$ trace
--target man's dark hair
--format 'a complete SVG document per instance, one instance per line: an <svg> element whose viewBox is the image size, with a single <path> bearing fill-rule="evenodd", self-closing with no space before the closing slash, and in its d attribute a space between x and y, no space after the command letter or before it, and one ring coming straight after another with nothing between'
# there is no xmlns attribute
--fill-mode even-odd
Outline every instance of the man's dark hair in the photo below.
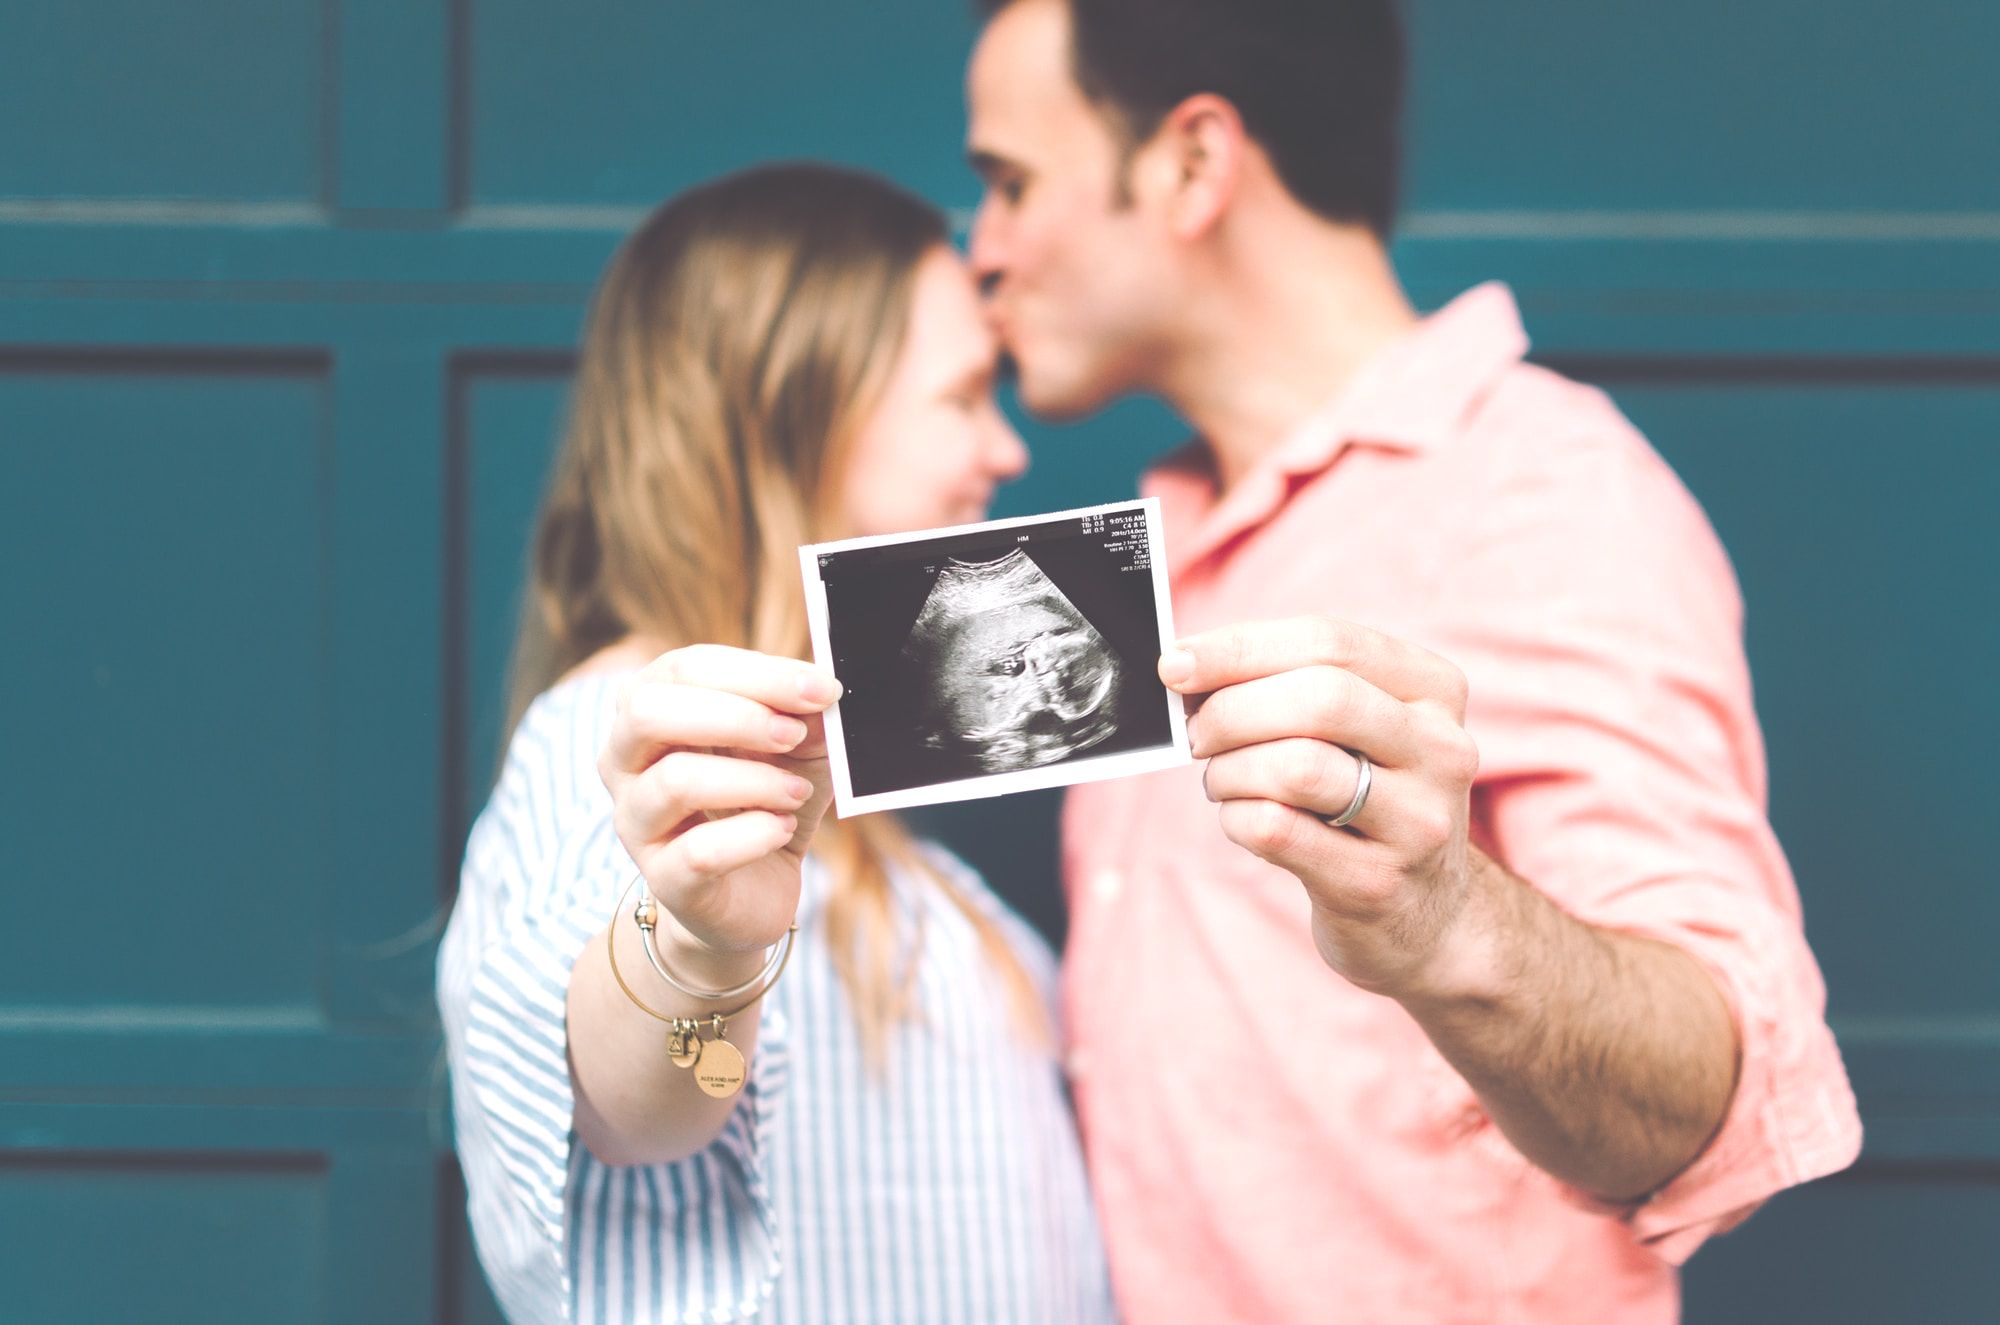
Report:
<svg viewBox="0 0 2000 1325"><path fill-rule="evenodd" d="M1362 223L1386 239L1397 205L1405 46L1395 0L1066 0L1072 23L1072 72L1081 91L1108 119L1130 150L1150 137L1170 110L1192 94L1211 93L1231 101L1289 190L1303 205L1329 220ZM1013 0L976 0L983 17L990 18Z"/></svg>

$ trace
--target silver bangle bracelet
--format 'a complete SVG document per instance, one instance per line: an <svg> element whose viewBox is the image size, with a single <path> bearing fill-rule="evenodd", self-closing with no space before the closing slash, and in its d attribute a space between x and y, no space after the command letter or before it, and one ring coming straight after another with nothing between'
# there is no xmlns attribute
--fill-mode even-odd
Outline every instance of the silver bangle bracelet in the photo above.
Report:
<svg viewBox="0 0 2000 1325"><path fill-rule="evenodd" d="M736 986L721 990L707 990L690 986L671 974L655 947L659 905L641 876L639 882L639 895L633 910L634 920L642 932L642 950L649 963L662 980L686 996L705 1001L724 1001L744 995L773 979L786 960L797 929L796 921L774 947L763 968L756 975Z"/></svg>

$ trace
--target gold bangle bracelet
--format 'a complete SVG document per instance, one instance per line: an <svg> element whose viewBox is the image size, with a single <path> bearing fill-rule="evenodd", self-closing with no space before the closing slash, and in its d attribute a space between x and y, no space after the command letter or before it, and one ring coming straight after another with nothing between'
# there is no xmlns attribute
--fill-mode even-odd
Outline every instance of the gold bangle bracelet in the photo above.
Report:
<svg viewBox="0 0 2000 1325"><path fill-rule="evenodd" d="M784 964L796 932L795 924L782 936L756 974L728 989L701 989L685 983L669 970L657 948L657 931L660 906L641 875L633 880L640 893L632 913L644 937L642 953L656 973L664 982L685 996L706 1002L718 1002L742 996L759 987L767 987Z"/></svg>
<svg viewBox="0 0 2000 1325"><path fill-rule="evenodd" d="M620 895L611 930L606 933L607 960L615 981L631 1002L641 1010L658 1020L672 1024L694 1021L729 1020L756 1004L777 982L789 960L797 929L796 918L789 928L784 950L768 978L748 1000L728 1012L707 1013L698 1018L679 1017L660 1012L646 1004L635 992L623 976L616 957L615 929L617 917L625 912L625 903L640 880L637 876ZM641 932L641 942L646 943L648 936Z"/></svg>

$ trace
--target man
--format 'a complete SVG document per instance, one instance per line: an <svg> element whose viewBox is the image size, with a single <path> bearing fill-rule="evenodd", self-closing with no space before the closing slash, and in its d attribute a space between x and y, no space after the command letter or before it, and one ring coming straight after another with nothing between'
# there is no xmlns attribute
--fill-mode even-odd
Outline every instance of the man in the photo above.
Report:
<svg viewBox="0 0 2000 1325"><path fill-rule="evenodd" d="M970 248L1031 411L1080 417L1129 392L1156 392L1196 428L1199 439L1155 468L1183 645L1160 660L1161 677L1193 700L1194 769L1074 790L1065 810L1065 871L1073 908L1065 981L1076 1092L1123 1310L1137 1324L1186 1321L1668 1321L1678 1316L1677 1264L1772 1192L1851 1163L1860 1131L1786 864L1765 818L1763 750L1750 701L1734 575L1703 515L1661 461L1602 395L1531 366L1511 296L1487 285L1420 321L1385 251L1395 194L1402 37L1388 0L996 0L968 71L971 159L987 185Z"/></svg>

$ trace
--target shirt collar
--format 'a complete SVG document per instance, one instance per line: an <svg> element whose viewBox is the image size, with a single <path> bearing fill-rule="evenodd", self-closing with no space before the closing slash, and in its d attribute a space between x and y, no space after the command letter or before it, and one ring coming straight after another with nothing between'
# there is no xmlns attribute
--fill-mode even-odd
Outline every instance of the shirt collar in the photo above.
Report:
<svg viewBox="0 0 2000 1325"><path fill-rule="evenodd" d="M1326 469L1352 444L1422 455L1445 443L1461 420L1505 372L1524 358L1530 346L1513 295L1504 283L1487 282L1461 294L1369 360L1341 391L1301 422L1283 442L1236 485L1226 500L1207 513L1186 552L1169 560L1187 565L1235 534L1268 518L1282 505L1298 481ZM1190 482L1213 485L1213 462L1204 443L1196 439L1165 457L1148 476L1146 489L1161 496Z"/></svg>
<svg viewBox="0 0 2000 1325"><path fill-rule="evenodd" d="M1487 282L1460 295L1371 359L1336 397L1309 418L1275 452L1278 469L1289 474L1307 474L1325 467L1350 443L1418 453L1431 451L1448 439L1456 425L1503 373L1523 359L1530 347L1513 295L1502 282Z"/></svg>

